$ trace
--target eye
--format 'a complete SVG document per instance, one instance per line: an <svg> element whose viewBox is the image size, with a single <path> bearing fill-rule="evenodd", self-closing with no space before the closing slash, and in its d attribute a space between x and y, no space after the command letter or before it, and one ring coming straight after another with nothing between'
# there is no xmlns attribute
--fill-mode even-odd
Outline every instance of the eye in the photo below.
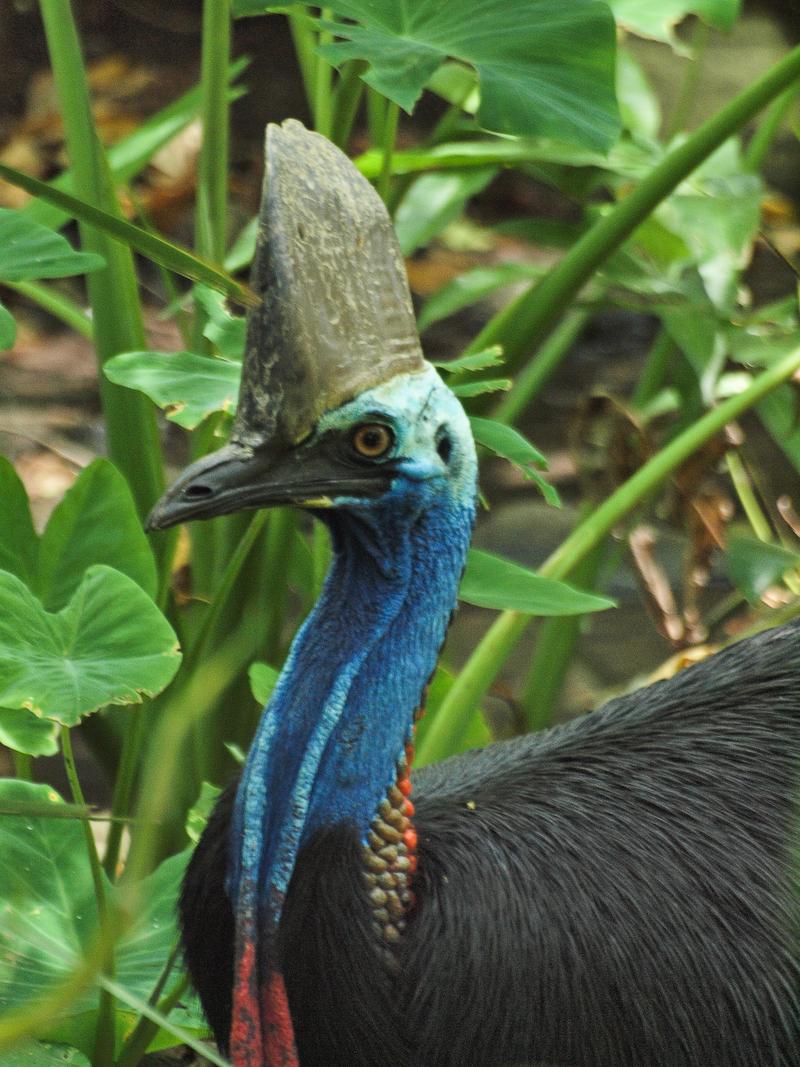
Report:
<svg viewBox="0 0 800 1067"><path fill-rule="evenodd" d="M394 436L388 428L380 424L365 424L356 429L352 437L352 444L357 453L365 458L376 459L385 455L394 444Z"/></svg>

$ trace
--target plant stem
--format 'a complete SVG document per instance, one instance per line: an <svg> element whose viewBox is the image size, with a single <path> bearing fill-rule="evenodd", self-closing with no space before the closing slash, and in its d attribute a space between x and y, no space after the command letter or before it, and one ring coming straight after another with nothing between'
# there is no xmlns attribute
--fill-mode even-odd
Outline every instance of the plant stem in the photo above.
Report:
<svg viewBox="0 0 800 1067"><path fill-rule="evenodd" d="M738 497L747 518L757 538L763 542L772 542L772 532L769 524L757 500L751 483L740 456L736 451L731 450L726 453L726 465Z"/></svg>
<svg viewBox="0 0 800 1067"><path fill-rule="evenodd" d="M495 316L468 347L467 352L476 352L498 343L503 346L510 369L515 370L526 353L539 347L596 269L611 256L664 199L706 158L800 76L800 49L799 45L667 155L639 185L585 233L549 273Z"/></svg>
<svg viewBox="0 0 800 1067"><path fill-rule="evenodd" d="M658 392L664 381L671 359L677 351L677 346L663 325L657 334L649 353L642 373L639 378L632 398L634 406L639 409L645 407Z"/></svg>
<svg viewBox="0 0 800 1067"><path fill-rule="evenodd" d="M102 988L100 994L94 1052L92 1063L93 1067L111 1067L114 1057L115 1035L115 1010L113 997ZM100 925L107 926L108 910L104 877L91 828L91 823L87 820L82 823L94 888ZM61 733L62 755L73 802L82 807L86 806L76 767L69 728L63 727ZM113 955L110 949L104 961L103 972L113 977Z"/></svg>
<svg viewBox="0 0 800 1067"><path fill-rule="evenodd" d="M306 11L299 13L289 11L287 15L292 38L308 105L309 111L314 113L317 58L315 54L316 38L311 21Z"/></svg>
<svg viewBox="0 0 800 1067"><path fill-rule="evenodd" d="M333 97L333 114L330 138L341 150L345 151L365 85L360 75L367 69L367 64L362 61L351 60L344 66Z"/></svg>
<svg viewBox="0 0 800 1067"><path fill-rule="evenodd" d="M624 483L585 520L581 522L539 569L541 576L563 580L630 511L643 500L678 466L704 443L800 369L799 348L757 376L743 392L727 399L703 416L670 442ZM513 611L505 611L493 623L458 676L426 733L423 756L426 763L442 758L455 749L476 708L530 622L532 617Z"/></svg>
<svg viewBox="0 0 800 1067"><path fill-rule="evenodd" d="M577 309L569 312L544 342L536 358L524 366L516 377L512 388L498 403L493 414L494 418L504 423L513 424L537 396L579 337L590 317L588 309Z"/></svg>
<svg viewBox="0 0 800 1067"><path fill-rule="evenodd" d="M13 282L4 281L3 285L20 293L84 337L91 340L93 335L92 323L81 307L59 291L40 282L29 281Z"/></svg>
<svg viewBox="0 0 800 1067"><path fill-rule="evenodd" d="M126 1039L119 1054L115 1067L135 1067L146 1052L149 1045L158 1032L159 1028L158 1023L141 1015L135 1026ZM180 944L175 944L148 999L148 1004L167 1016L181 994L185 991L188 985L188 977L182 976L167 996L160 1000L164 987L181 953Z"/></svg>
<svg viewBox="0 0 800 1067"><path fill-rule="evenodd" d="M33 781L32 770L32 758L30 755L12 750L12 754L16 778L22 780L29 781Z"/></svg>
<svg viewBox="0 0 800 1067"><path fill-rule="evenodd" d="M754 172L760 171L771 146L800 90L800 83L794 85L773 101L763 121L757 128L750 141L744 155L744 163L746 168Z"/></svg>
<svg viewBox="0 0 800 1067"><path fill-rule="evenodd" d="M112 801L111 813L116 819L110 823L103 865L104 871L110 880L116 880L123 834L125 824L122 820L130 815L139 758L141 751L145 721L144 709L136 709L131 714L131 718L125 733L121 755L115 779Z"/></svg>
<svg viewBox="0 0 800 1067"><path fill-rule="evenodd" d="M388 204L390 196L392 161L398 126L399 116L399 105L393 101L389 101L382 133L381 147L382 151L382 161L381 168L377 183L377 190L384 202Z"/></svg>
<svg viewBox="0 0 800 1067"><path fill-rule="evenodd" d="M270 584L268 608L262 623L262 646L266 660L269 664L279 663L281 659L281 647L288 590L287 580L288 568L296 522L293 512L287 508L275 509L270 515L266 541L263 573L267 576Z"/></svg>
<svg viewBox="0 0 800 1067"><path fill-rule="evenodd" d="M370 146L375 149L382 143L388 100L369 85L367 91L367 117Z"/></svg>
<svg viewBox="0 0 800 1067"><path fill-rule="evenodd" d="M82 55L69 0L39 0L75 184L86 198L109 213L120 215L107 163L95 131ZM80 225L81 243L85 250L99 253L106 262L105 268L92 272L87 278L98 358L101 364L120 351L147 348L131 250L86 225ZM154 407L144 396L111 384L101 373L100 384L110 456L128 479L141 516L146 515L163 489L163 474ZM153 546L160 558L171 539L154 538Z"/></svg>
<svg viewBox="0 0 800 1067"><path fill-rule="evenodd" d="M327 137L331 136L332 120L332 68L327 60L321 55L316 55L316 69L314 91L314 111L315 127L317 131ZM323 45L332 42L332 35L328 30L320 29L318 37L318 44ZM329 21L332 17L332 10L328 7L322 7L320 13L321 19Z"/></svg>

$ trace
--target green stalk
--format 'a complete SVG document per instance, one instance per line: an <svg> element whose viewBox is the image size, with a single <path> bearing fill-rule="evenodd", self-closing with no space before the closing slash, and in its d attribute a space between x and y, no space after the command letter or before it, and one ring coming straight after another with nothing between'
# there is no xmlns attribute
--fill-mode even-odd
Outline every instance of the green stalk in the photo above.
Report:
<svg viewBox="0 0 800 1067"><path fill-rule="evenodd" d="M524 708L529 732L549 727L580 633L582 621L582 616L567 616L545 619L539 629L529 672L522 690L521 701ZM585 557L568 577L570 581L583 590L590 591L594 588L598 573L605 554L606 539L602 539Z"/></svg>
<svg viewBox="0 0 800 1067"><path fill-rule="evenodd" d="M611 256L666 197L703 161L800 76L800 45L728 104L665 157L641 183L583 235L558 264L544 277L495 316L468 347L468 352L478 352L498 343L503 346L510 369L515 371L527 352L538 348L597 268Z"/></svg>
<svg viewBox="0 0 800 1067"><path fill-rule="evenodd" d="M136 1067L159 1029L158 1024L142 1015L125 1041L118 1057L115 1067ZM180 945L176 943L162 970L156 984L148 999L148 1004L155 1008L163 1015L167 1016L177 1002L178 997L184 993L188 986L188 976L181 977L169 994L161 999L165 985L181 953Z"/></svg>
<svg viewBox="0 0 800 1067"><path fill-rule="evenodd" d="M760 541L768 543L772 541L772 532L769 524L759 504L741 458L736 451L730 450L726 455L726 463L731 479L744 512L756 536Z"/></svg>
<svg viewBox="0 0 800 1067"><path fill-rule="evenodd" d="M201 79L202 92L201 105L203 136L198 168L196 239L197 250L200 256L222 264L226 249L229 136L228 111L228 75L231 28L230 0L204 0L202 34Z"/></svg>
<svg viewBox="0 0 800 1067"><path fill-rule="evenodd" d="M382 161L377 183L377 190L384 202L388 204L390 196L391 184L392 160L397 133L399 117L399 106L396 102L389 100L382 132L381 146L382 150Z"/></svg>
<svg viewBox="0 0 800 1067"><path fill-rule="evenodd" d="M750 142L744 155L745 167L754 172L760 171L768 152L800 90L800 84L795 84L784 93L773 101L763 121L756 130Z"/></svg>
<svg viewBox="0 0 800 1067"><path fill-rule="evenodd" d="M362 61L351 60L344 65L333 98L333 112L330 138L341 150L346 150L355 118L365 87L361 75L367 68L367 64Z"/></svg>
<svg viewBox="0 0 800 1067"><path fill-rule="evenodd" d="M145 727L144 709L138 709L132 712L132 717L126 729L120 758L114 782L111 811L114 820L110 824L103 863L104 871L111 881L116 881L123 833L125 824L123 820L131 814L133 796Z"/></svg>
<svg viewBox="0 0 800 1067"><path fill-rule="evenodd" d="M640 409L646 406L658 392L665 380L667 370L673 357L678 351L677 346L664 326L662 325L648 354L644 369L638 380L632 399L635 407Z"/></svg>
<svg viewBox="0 0 800 1067"><path fill-rule="evenodd" d="M12 750L12 754L16 779L32 781L32 758L30 755Z"/></svg>
<svg viewBox="0 0 800 1067"><path fill-rule="evenodd" d="M93 330L91 321L77 304L59 291L40 282L25 281L17 282L4 281L3 285L21 294L87 339L92 340Z"/></svg>
<svg viewBox="0 0 800 1067"><path fill-rule="evenodd" d="M577 309L569 312L544 342L535 360L529 361L519 372L510 391L498 403L493 414L494 418L512 425L531 404L576 342L590 317L588 309Z"/></svg>
<svg viewBox="0 0 800 1067"><path fill-rule="evenodd" d="M677 436L632 476L573 531L540 568L539 573L544 577L564 580L609 532L673 471L703 444L800 369L800 348L758 375L742 393L725 400ZM440 759L453 751L477 707L530 622L532 617L513 611L505 611L494 622L457 678L428 729L420 756L426 763Z"/></svg>
<svg viewBox="0 0 800 1067"><path fill-rule="evenodd" d="M115 1035L115 1007L113 997L102 988L100 992L94 1053L92 1060L93 1067L112 1067L114 1057ZM101 928L107 925L108 909L103 872L89 821L82 821L82 828L84 833ZM76 767L69 728L63 727L61 733L62 755L73 802L82 807L86 806ZM113 955L110 951L104 961L103 971L113 977Z"/></svg>
<svg viewBox="0 0 800 1067"><path fill-rule="evenodd" d="M367 91L367 117L370 146L375 149L382 143L384 126L386 121L386 111L389 101L369 85Z"/></svg>
<svg viewBox="0 0 800 1067"><path fill-rule="evenodd" d="M94 127L82 55L69 0L39 0L63 120L68 152L77 188L97 206L120 217L108 166ZM80 226L82 248L103 255L105 268L91 273L87 279L97 353L100 364L119 352L147 348L131 250L86 226ZM100 373L100 387L107 432L109 455L127 477L141 516L146 515L163 489L163 473L154 406L142 395L112 384ZM155 552L162 558L173 538L160 537L153 540Z"/></svg>
<svg viewBox="0 0 800 1067"><path fill-rule="evenodd" d="M327 60L317 53L314 92L314 117L316 131L327 137L331 136L332 122L332 68ZM332 33L322 28L318 35L318 45L324 45L332 41ZM322 7L320 13L321 20L330 20L333 14L330 7Z"/></svg>
<svg viewBox="0 0 800 1067"><path fill-rule="evenodd" d="M282 657L282 639L288 593L287 574L296 522L293 512L288 507L275 510L270 514L263 570L269 581L269 596L264 619L262 623L262 646L267 663L278 664Z"/></svg>
<svg viewBox="0 0 800 1067"><path fill-rule="evenodd" d="M314 112L317 65L317 58L315 53L316 43L316 35L313 29L313 25L305 9L302 13L287 12L288 21L307 100L309 111Z"/></svg>

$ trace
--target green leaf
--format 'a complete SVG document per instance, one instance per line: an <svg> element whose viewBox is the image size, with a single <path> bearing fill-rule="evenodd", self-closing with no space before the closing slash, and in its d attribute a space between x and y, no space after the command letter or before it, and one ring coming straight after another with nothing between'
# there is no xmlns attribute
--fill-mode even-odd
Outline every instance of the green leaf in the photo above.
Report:
<svg viewBox="0 0 800 1067"><path fill-rule="evenodd" d="M534 467L538 466L546 470L548 465L545 458L525 437L512 427L494 420L470 416L470 423L475 441L510 462L522 472L526 477L535 482L550 506L561 507L561 501L555 488L547 482Z"/></svg>
<svg viewBox="0 0 800 1067"><path fill-rule="evenodd" d="M468 170L423 175L415 180L403 197L396 211L394 222L402 253L407 256L420 247L425 245L461 214L468 199L486 187L497 174L497 169L493 167L481 167Z"/></svg>
<svg viewBox="0 0 800 1067"><path fill-rule="evenodd" d="M371 64L364 80L410 113L428 80L448 57L474 66L479 78L481 98L478 117L482 127L507 134L553 137L602 150L613 144L619 129L614 90L615 27L606 5L592 0L572 0L568 5L556 0L451 0L447 3L432 3L428 0L376 3L372 0L338 0L332 7L339 21L321 24L341 39L318 50L337 66L346 60L361 59ZM341 18L353 19L357 24L343 23Z"/></svg>
<svg viewBox="0 0 800 1067"><path fill-rule="evenodd" d="M10 312L0 302L0 351L10 349L14 345L16 338L16 323Z"/></svg>
<svg viewBox="0 0 800 1067"><path fill-rule="evenodd" d="M456 359L433 363L437 368L448 373L477 372L489 368L500 365L504 362L502 345L493 345L488 348L479 352L467 354Z"/></svg>
<svg viewBox="0 0 800 1067"><path fill-rule="evenodd" d="M242 365L223 359L204 356L189 352L166 353L147 351L135 351L121 354L110 359L104 366L104 373L112 382L143 392L164 409L169 419L188 429L193 429L210 414L219 411L233 412L236 406Z"/></svg>
<svg viewBox="0 0 800 1067"><path fill-rule="evenodd" d="M267 702L277 682L280 672L266 663L256 662L250 666L248 673L251 691L257 703L263 707Z"/></svg>
<svg viewBox="0 0 800 1067"><path fill-rule="evenodd" d="M790 570L800 567L800 555L779 545L766 543L743 535L735 534L729 537L726 552L726 560L729 576L734 583L745 595L750 602L757 603L764 592L771 586L777 583Z"/></svg>
<svg viewBox="0 0 800 1067"><path fill-rule="evenodd" d="M459 384L455 384L451 386L452 391L459 397L468 398L487 393L501 391L508 391L511 387L513 383L510 379L502 378L504 379L490 379L474 382L466 382Z"/></svg>
<svg viewBox="0 0 800 1067"><path fill-rule="evenodd" d="M106 564L127 575L152 597L156 595L158 581L155 562L127 483L121 473L106 459L98 459L85 468L52 514L41 540L39 556L39 586L44 606L51 611L61 609L74 593L88 567L97 564Z"/></svg>
<svg viewBox="0 0 800 1067"><path fill-rule="evenodd" d="M482 550L470 549L459 593L459 599L478 606L500 610L508 609L539 616L559 616L580 614L608 609L615 606L615 602L607 598L578 590L566 583L542 577L532 570Z"/></svg>
<svg viewBox="0 0 800 1067"><path fill-rule="evenodd" d="M82 827L76 820L32 815L0 818L0 910L4 916L0 929L0 1005L4 1009L20 1008L64 980L82 958L85 945L97 930L97 907ZM176 916L177 893L189 854L188 850L163 862L141 885L142 910L115 948L115 975L120 984L140 998L148 998L177 939ZM79 1044L86 1051L91 1050L94 1037L98 992L92 989L79 997L59 1019L54 1019L42 1037ZM57 810L66 807L51 787L10 779L0 781L0 808L7 809L20 804L46 805ZM207 1033L196 999L187 995L169 1019L197 1033ZM120 1034L135 1024L138 1014L125 1004L117 1005ZM105 891L113 903L116 891L106 880Z"/></svg>
<svg viewBox="0 0 800 1067"><path fill-rule="evenodd" d="M10 167L0 164L0 177L66 212L71 216L139 252L153 261L180 275L223 292L231 300L245 307L256 307L260 300L249 288L241 284L220 268L200 258L183 248L87 202Z"/></svg>
<svg viewBox="0 0 800 1067"><path fill-rule="evenodd" d="M210 816L216 802L222 790L210 782L202 781L200 793L195 803L189 811L185 827L187 835L195 845L199 840Z"/></svg>
<svg viewBox="0 0 800 1067"><path fill-rule="evenodd" d="M740 9L740 0L607 0L619 23L637 35L669 43L677 50L682 51L673 29L687 14L696 14L713 26L723 29L730 29L737 20Z"/></svg>
<svg viewBox="0 0 800 1067"><path fill-rule="evenodd" d="M55 755L58 751L58 724L51 720L37 718L26 709L12 708L0 708L0 744L19 752L34 756Z"/></svg>
<svg viewBox="0 0 800 1067"><path fill-rule="evenodd" d="M415 766L425 766L427 761L422 756L425 746L425 740L428 729L436 717L439 707L454 683L455 678L452 672L440 664L437 668L428 689L425 704L425 713L418 721L416 725L415 745L416 749ZM480 710L476 709L469 725L459 739L459 743L452 748L451 755L482 747L492 742L492 735Z"/></svg>
<svg viewBox="0 0 800 1067"><path fill-rule="evenodd" d="M226 308L224 295L204 286L195 286L194 297L206 313L207 320L202 333L212 343L223 358L241 363L243 357L246 333L246 319L241 316L234 316Z"/></svg>
<svg viewBox="0 0 800 1067"><path fill-rule="evenodd" d="M80 1051L70 1046L63 1044L55 1044L48 1042L36 1042L13 1050L7 1053L0 1053L0 1067L91 1067L88 1058Z"/></svg>
<svg viewBox="0 0 800 1067"><path fill-rule="evenodd" d="M482 298L508 285L541 277L543 268L526 264L510 262L475 268L456 276L453 280L442 287L427 300L418 319L420 332L432 324L476 302Z"/></svg>
<svg viewBox="0 0 800 1067"><path fill-rule="evenodd" d="M89 253L76 252L63 236L27 217L23 212L0 207L0 280L12 282L32 279L55 278L89 272L103 266L104 262L100 256Z"/></svg>
<svg viewBox="0 0 800 1067"><path fill-rule="evenodd" d="M38 575L38 538L35 532L26 491L13 466L5 457L0 456L0 528L0 570L9 571L35 589Z"/></svg>
<svg viewBox="0 0 800 1067"><path fill-rule="evenodd" d="M126 576L104 565L90 567L67 606L56 614L50 614L16 576L0 571L0 706L30 709L35 714L72 727L84 716L107 704L131 704L161 691L174 676L180 661L175 634L166 619L139 586Z"/></svg>

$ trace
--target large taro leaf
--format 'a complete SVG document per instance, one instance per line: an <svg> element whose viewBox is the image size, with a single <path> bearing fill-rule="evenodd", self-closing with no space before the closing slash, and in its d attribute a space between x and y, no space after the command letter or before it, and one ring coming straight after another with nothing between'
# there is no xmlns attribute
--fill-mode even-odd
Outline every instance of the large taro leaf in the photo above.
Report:
<svg viewBox="0 0 800 1067"><path fill-rule="evenodd" d="M515 610L538 616L563 616L605 610L614 606L614 602L604 597L581 591L566 583L543 577L535 572L518 564L482 550L470 549L459 592L459 599L478 606L502 610Z"/></svg>
<svg viewBox="0 0 800 1067"><path fill-rule="evenodd" d="M35 533L25 490L12 465L0 456L0 569L14 574L39 595L49 611L62 608L77 587L89 566L101 563L111 565L135 581L150 595L155 595L157 580L155 563L126 480L108 460L97 459L84 469L53 513L41 539Z"/></svg>
<svg viewBox="0 0 800 1067"><path fill-rule="evenodd" d="M39 718L26 709L0 707L0 744L19 752L34 756L55 755L58 751L58 724L52 720Z"/></svg>
<svg viewBox="0 0 800 1067"><path fill-rule="evenodd" d="M27 217L23 212L0 207L0 281L11 281L63 277L91 271L104 265L101 257L91 253L76 252L64 237Z"/></svg>
<svg viewBox="0 0 800 1067"><path fill-rule="evenodd" d="M104 365L104 373L114 383L143 392L165 411L168 418L187 429L193 429L210 413L218 411L234 412L241 374L241 364L224 359L205 356L189 352L166 353L149 351L134 351L115 356Z"/></svg>
<svg viewBox="0 0 800 1067"><path fill-rule="evenodd" d="M711 25L723 29L730 29L738 17L741 5L740 0L607 0L618 22L623 26L641 36L670 43L673 47L680 48L678 40L674 33L675 26L690 14L698 15Z"/></svg>
<svg viewBox="0 0 800 1067"><path fill-rule="evenodd" d="M54 816L0 816L0 915L0 1011L20 1008L33 999L39 998L73 971L97 930L97 907L83 833L79 822ZM176 897L189 852L185 852L166 861L142 883L140 897L144 907L115 949L115 975L120 984L140 998L147 1000L176 941ZM86 991L40 1035L50 1040L67 1041L86 1051L91 1050L96 1022L97 990ZM0 805L7 810L19 805L62 806L62 801L50 787L14 780L1 780ZM169 1019L199 1035L207 1032L195 1000L188 996L171 1014ZM120 1039L135 1024L137 1016L124 1002L117 1003L117 1018ZM113 902L115 890L106 882L106 893ZM154 1044L163 1045L169 1042L160 1037Z"/></svg>
<svg viewBox="0 0 800 1067"><path fill-rule="evenodd" d="M89 1059L80 1051L68 1045L37 1041L4 1053L0 1053L0 1067L90 1067Z"/></svg>
<svg viewBox="0 0 800 1067"><path fill-rule="evenodd" d="M449 0L446 4L439 0L338 0L331 6L336 20L322 23L341 40L321 47L322 54L337 65L348 59L366 60L370 67L363 80L410 112L429 78L446 59L457 59L475 68L479 77L481 100L477 118L485 128L506 134L550 137L603 151L617 139L619 121L614 92L615 27L607 5L593 0Z"/></svg>
<svg viewBox="0 0 800 1067"><path fill-rule="evenodd" d="M150 598L131 579L107 566L90 567L66 607L54 615L46 611L41 603L15 575L0 571L0 707L31 709L35 714L73 727L84 716L107 704L140 703L143 696L160 692L170 682L181 660L174 631Z"/></svg>

